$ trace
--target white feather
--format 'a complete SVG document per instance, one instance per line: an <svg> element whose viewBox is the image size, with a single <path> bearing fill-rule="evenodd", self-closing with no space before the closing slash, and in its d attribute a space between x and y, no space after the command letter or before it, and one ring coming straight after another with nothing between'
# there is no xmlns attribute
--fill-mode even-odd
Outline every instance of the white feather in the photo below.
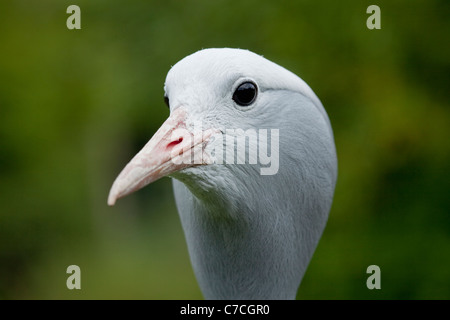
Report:
<svg viewBox="0 0 450 320"><path fill-rule="evenodd" d="M293 73L264 58L249 51L237 49L204 49L185 58L172 67L166 78L165 91L170 100L171 112L183 105L189 115L186 125L192 127L196 121L219 130L234 129L279 129L279 169L276 175L261 175L259 164L216 164L187 168L172 174L176 201L195 274L206 299L293 299L326 224L333 197L337 176L337 161L332 130L328 117L320 101L307 84ZM259 89L257 99L253 105L245 110L238 108L231 98L236 86L246 79L254 81Z"/></svg>

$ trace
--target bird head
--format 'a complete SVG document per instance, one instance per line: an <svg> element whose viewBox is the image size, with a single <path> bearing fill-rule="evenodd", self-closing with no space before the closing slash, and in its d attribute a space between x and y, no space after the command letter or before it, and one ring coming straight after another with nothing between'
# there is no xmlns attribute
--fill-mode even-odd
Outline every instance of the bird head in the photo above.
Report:
<svg viewBox="0 0 450 320"><path fill-rule="evenodd" d="M173 66L166 77L164 98L170 109L170 115L160 128L143 148L127 165L114 182L108 198L108 205L114 205L116 200L137 190L165 176L171 176L183 182L195 193L217 190L221 187L232 188L224 177L239 179L244 182L251 175L263 175L262 166L259 160L261 146L252 145L249 136L249 132L257 135L257 141L261 142L258 130L264 130L266 147L268 142L272 142L270 153L273 158L281 152L288 154L292 149L299 150L297 139L283 139L283 149L278 145L273 145L277 137L270 136L271 130L283 130L294 137L297 129L293 128L292 120L296 118L293 101L297 95L306 100L312 107L305 112L312 112L324 128L329 128L328 136L332 134L328 118L319 100L306 83L294 74L261 56L246 50L225 48L223 49L204 49L186 57ZM250 140L244 153L240 154L236 147L236 142ZM255 162L248 163L252 154L256 156ZM276 166L271 174L276 174L278 170Z"/></svg>

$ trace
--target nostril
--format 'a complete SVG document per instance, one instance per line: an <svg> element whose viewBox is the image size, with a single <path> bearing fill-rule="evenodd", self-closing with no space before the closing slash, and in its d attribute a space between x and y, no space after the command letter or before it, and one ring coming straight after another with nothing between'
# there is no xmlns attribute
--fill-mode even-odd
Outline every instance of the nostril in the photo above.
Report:
<svg viewBox="0 0 450 320"><path fill-rule="evenodd" d="M169 149L173 148L176 144L177 145L183 141L183 137L181 137L177 140L173 141L168 144L166 148Z"/></svg>

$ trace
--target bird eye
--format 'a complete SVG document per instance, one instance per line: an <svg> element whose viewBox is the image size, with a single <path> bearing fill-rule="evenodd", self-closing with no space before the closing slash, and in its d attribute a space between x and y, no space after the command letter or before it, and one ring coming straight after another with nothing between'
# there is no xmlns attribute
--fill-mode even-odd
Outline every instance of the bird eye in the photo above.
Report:
<svg viewBox="0 0 450 320"><path fill-rule="evenodd" d="M169 106L170 108L169 100L168 96L165 95L164 97L164 101L168 108Z"/></svg>
<svg viewBox="0 0 450 320"><path fill-rule="evenodd" d="M257 95L257 89L256 85L252 82L244 82L236 89L233 95L233 99L238 105L243 106L248 106L252 104L255 100Z"/></svg>

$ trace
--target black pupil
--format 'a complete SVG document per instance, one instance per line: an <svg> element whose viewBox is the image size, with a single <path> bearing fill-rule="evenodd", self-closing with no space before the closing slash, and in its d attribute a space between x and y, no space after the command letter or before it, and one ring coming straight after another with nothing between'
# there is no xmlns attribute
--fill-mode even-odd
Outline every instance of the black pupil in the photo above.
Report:
<svg viewBox="0 0 450 320"><path fill-rule="evenodd" d="M246 82L242 84L236 89L236 90L233 95L233 100L238 104L242 106L247 106L253 103L256 97L257 90L255 84L251 82Z"/></svg>

